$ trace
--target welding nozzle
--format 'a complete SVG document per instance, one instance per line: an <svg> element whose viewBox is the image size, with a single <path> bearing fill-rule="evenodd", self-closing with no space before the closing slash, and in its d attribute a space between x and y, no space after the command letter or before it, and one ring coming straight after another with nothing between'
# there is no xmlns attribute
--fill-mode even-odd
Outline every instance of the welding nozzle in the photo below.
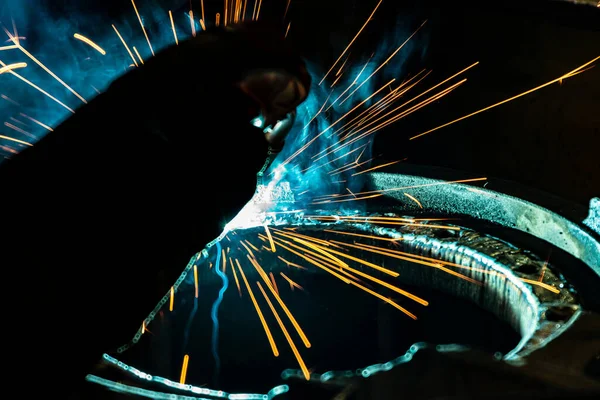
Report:
<svg viewBox="0 0 600 400"><path fill-rule="evenodd" d="M266 127L263 131L265 134L265 136L271 147L275 148L278 147L282 147L285 140L285 138L294 125L296 114L295 110L286 115L284 119L277 121L274 125Z"/></svg>

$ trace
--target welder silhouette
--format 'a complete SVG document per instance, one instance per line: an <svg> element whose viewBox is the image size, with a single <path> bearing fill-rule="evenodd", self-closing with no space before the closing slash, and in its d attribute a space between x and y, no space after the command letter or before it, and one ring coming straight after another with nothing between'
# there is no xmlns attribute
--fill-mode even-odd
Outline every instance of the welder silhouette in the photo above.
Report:
<svg viewBox="0 0 600 400"><path fill-rule="evenodd" d="M5 360L26 382L41 381L64 388L82 380L103 352L127 342L195 253L220 234L226 222L237 213L252 196L256 188L256 175L266 158L269 144L262 130L251 125L251 120L260 115L267 126L291 114L306 97L311 82L301 59L287 48L279 32L252 24L209 30L167 49L113 83L108 90L77 111L75 115L30 148L0 166L1 202L3 212L2 247L2 269L6 306L4 310Z"/></svg>

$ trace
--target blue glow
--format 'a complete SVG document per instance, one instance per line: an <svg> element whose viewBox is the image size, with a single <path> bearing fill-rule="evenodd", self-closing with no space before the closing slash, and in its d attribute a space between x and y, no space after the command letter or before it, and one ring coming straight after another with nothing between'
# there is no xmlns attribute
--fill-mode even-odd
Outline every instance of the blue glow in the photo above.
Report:
<svg viewBox="0 0 600 400"><path fill-rule="evenodd" d="M130 49L136 48L143 60L148 60L152 55L132 5L120 18L110 20L100 13L85 14L73 7L72 3L59 2L67 8L62 16L50 10L48 4L53 2L30 2L19 0L1 0L0 5L0 25L6 28L13 35L16 27L20 45L88 102L109 86L111 82L131 69L133 62L111 25L115 25ZM9 64L25 62L28 66L13 71L53 96L55 101L8 72L0 75L0 118L21 130L16 130L6 125L0 127L0 134L31 143L35 142L48 133L48 129L26 117L30 117L53 129L72 114L67 108L75 111L85 103L69 91L18 48L0 50L0 61ZM147 0L136 4L155 53L175 43L168 12L158 0ZM179 42L191 36L190 20L187 14L174 13L174 22ZM4 140L0 140L0 161L24 149L26 145ZM104 55L74 37L75 32L89 39L106 51ZM1 31L0 47L12 45L7 35ZM213 24L207 20L207 25Z"/></svg>
<svg viewBox="0 0 600 400"><path fill-rule="evenodd" d="M212 345L212 353L215 360L215 382L218 378L220 370L220 358L218 352L219 326L218 317L218 311L224 295L228 287L228 279L221 269L221 246L220 241L216 241L217 255L214 269L218 276L222 279L223 285L219 292L217 300L213 304L211 312L211 317L213 322Z"/></svg>
<svg viewBox="0 0 600 400"><path fill-rule="evenodd" d="M157 383L167 386L167 387L215 398L235 400L269 400L279 395L289 391L289 385L280 385L273 388L266 394L229 393L224 391L175 382L165 378L148 374L126 364L107 354L103 354L103 359L114 366L140 379ZM85 380L93 382L124 393L136 394L151 398L162 399L185 399L189 400L191 397L171 394L142 389L100 378L94 375L87 375ZM192 398L196 400L199 398Z"/></svg>
<svg viewBox="0 0 600 400"><path fill-rule="evenodd" d="M194 318L198 309L198 298L194 297L194 305L187 322L186 327L184 333L184 338L183 349L186 349L187 345L189 341L189 335Z"/></svg>

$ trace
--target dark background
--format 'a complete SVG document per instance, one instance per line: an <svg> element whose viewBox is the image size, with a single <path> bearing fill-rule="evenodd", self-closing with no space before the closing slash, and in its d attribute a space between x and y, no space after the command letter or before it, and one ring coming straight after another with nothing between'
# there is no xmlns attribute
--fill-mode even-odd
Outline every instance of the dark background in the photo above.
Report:
<svg viewBox="0 0 600 400"><path fill-rule="evenodd" d="M514 1L492 2L385 0L366 30L352 48L353 55L373 52L384 39L392 38L389 53L412 31L427 19L427 24L415 39L417 48L409 54L404 71L413 74L425 68L434 70L422 88L427 88L476 61L481 63L465 75L468 81L452 94L406 118L379 133L375 142L375 153L384 161L408 157L407 163L456 169L456 178L484 176L512 181L550 193L585 207L591 198L600 195L600 67L512 102L412 141L407 138L554 79L600 55L600 9L589 5L578 5L565 1ZM292 0L284 25L292 23L288 39L310 60L327 70L362 25L376 4L377 0ZM130 0L64 0L47 2L52 18L74 15L105 14L107 21L126 18L135 22ZM263 20L282 21L287 0L263 0L261 14ZM191 7L200 15L200 0L158 0L164 9L184 12ZM223 0L205 0L206 19L214 19L215 12L222 12ZM144 0L138 0L138 6L144 6ZM254 4L249 0L248 10Z"/></svg>

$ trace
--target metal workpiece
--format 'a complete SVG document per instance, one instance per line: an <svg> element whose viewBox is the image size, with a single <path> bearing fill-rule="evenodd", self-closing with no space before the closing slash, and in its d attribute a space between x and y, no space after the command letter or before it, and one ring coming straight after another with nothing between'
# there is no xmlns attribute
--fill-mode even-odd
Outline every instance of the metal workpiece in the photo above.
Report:
<svg viewBox="0 0 600 400"><path fill-rule="evenodd" d="M261 329L247 330L245 324L251 301L262 301L262 289L282 292L286 305L311 336L310 349L299 349L317 367L311 371L286 363L276 367L260 355L263 374L273 389L246 398L391 399L402 393L408 398L438 398L451 392L503 396L515 393L534 396L542 393L564 395L599 392L598 353L600 346L600 308L597 297L599 246L596 234L589 226L525 199L475 186L412 175L369 173L364 191L382 195L369 200L329 204L301 204L287 180L260 182L253 200L229 224L223 233L193 258L175 284L146 319L131 341L104 358L102 366L115 373L115 381L127 377L144 378L130 386L111 383L103 372L87 379L126 393L151 393L152 387L176 395L202 394L208 398L244 398L224 391L178 383L163 377L164 360L157 362L139 358L136 354L171 352L180 345L173 337L193 338L200 344L216 340L205 327L209 317L216 321L215 304L221 307L220 331L244 343L244 351L258 351L257 343L267 346ZM410 331L416 320L428 320L422 305L453 316L438 325L421 325L422 329L433 329L437 334L417 334L416 338L429 341L406 346L400 330ZM459 336L452 336L453 327L445 325L461 318L468 318L469 333L463 325ZM357 359L338 362L340 348ZM496 331L506 339L499 350ZM490 330L476 330L480 324L490 324ZM234 354L223 346L223 358ZM192 325L193 318L203 318L202 323ZM178 315L183 315L187 322L180 324ZM495 343L488 348L477 342ZM549 257L548 248L557 248ZM217 299L212 303L197 299Z"/></svg>
<svg viewBox="0 0 600 400"><path fill-rule="evenodd" d="M546 241L579 259L600 276L600 244L597 234L581 221L571 221L560 215L526 200L479 187L460 184L444 184L444 181L416 176L385 173L371 173L369 177L370 190L379 190L390 198L401 200L404 208L418 210L417 206L407 202L403 194L407 190L400 190L395 188L410 189L411 193L426 205L427 212L454 215L464 215L524 232L535 237ZM598 211L591 211L592 216Z"/></svg>

